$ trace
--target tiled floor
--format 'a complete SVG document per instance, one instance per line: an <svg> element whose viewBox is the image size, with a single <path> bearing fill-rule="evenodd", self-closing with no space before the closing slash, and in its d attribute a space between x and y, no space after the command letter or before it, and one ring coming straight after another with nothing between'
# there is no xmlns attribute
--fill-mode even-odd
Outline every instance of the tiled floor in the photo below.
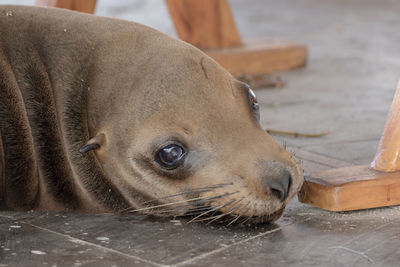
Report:
<svg viewBox="0 0 400 267"><path fill-rule="evenodd" d="M161 220L152 218L115 215L93 215L50 213L26 213L0 212L0 266L159 266L163 265L196 266L398 266L400 261L400 207L393 207L356 212L332 213L298 203L295 199L287 209L284 215L276 224L253 227L240 227L208 226L200 223L188 224L180 220ZM293 138L281 137L302 161L306 173L313 171L354 164L368 164L374 155L400 73L400 15L400 2L393 0L304 0L292 1L254 0L250 1L232 0L231 3L242 38L253 38L269 36L280 36L307 44L309 51L309 62L306 68L280 74L286 85L281 90L261 89L256 91L262 106L262 123L265 127L283 130L317 133L329 130L332 134L319 138ZM121 2L99 0L98 14L138 20L174 35L162 0Z"/></svg>

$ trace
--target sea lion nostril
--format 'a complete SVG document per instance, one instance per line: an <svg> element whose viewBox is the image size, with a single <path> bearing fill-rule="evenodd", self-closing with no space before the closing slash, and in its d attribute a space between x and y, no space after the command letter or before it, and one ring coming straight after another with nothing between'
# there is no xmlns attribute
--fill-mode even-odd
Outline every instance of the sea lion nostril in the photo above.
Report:
<svg viewBox="0 0 400 267"><path fill-rule="evenodd" d="M292 182L292 178L289 172L285 171L281 176L277 177L269 178L266 182L266 184L271 193L281 201L285 201L287 199L290 188Z"/></svg>
<svg viewBox="0 0 400 267"><path fill-rule="evenodd" d="M284 198L284 193L282 189L283 188L277 188L271 187L270 190L272 194L272 195L276 196L279 200L284 201L285 197Z"/></svg>

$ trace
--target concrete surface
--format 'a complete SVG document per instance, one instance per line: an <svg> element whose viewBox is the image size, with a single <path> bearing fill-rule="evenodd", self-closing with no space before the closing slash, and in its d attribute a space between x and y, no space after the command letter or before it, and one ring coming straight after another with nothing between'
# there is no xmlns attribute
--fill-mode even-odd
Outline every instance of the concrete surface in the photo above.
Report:
<svg viewBox="0 0 400 267"><path fill-rule="evenodd" d="M142 216L68 214L39 212L32 213L0 212L0 266L159 266L163 265L192 266L398 266L400 261L400 207L392 207L363 211L340 213L332 213L299 203L295 199L288 207L283 217L275 224L247 227L241 226L227 227L219 225L186 224L184 220L158 219ZM276 137L287 144L302 161L306 173L353 164L368 164L373 158L400 73L400 32L397 27L400 23L400 2L393 0L307 0L289 1L258 0L248 1L230 0L239 30L243 38L278 36L307 44L309 51L309 62L306 68L279 74L286 84L281 90L261 89L256 91L262 107L262 123L265 127L283 130L314 133L332 131L329 135L319 138L298 138ZM130 1L99 1L97 14L140 21L170 34L175 34L166 9L162 0ZM0 0L1 4L15 1ZM28 4L33 1L17 1Z"/></svg>

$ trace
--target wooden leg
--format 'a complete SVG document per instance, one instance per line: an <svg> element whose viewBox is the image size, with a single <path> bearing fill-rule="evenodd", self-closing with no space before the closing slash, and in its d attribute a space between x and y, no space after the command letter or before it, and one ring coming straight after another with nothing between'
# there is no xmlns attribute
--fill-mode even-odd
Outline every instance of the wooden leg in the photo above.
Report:
<svg viewBox="0 0 400 267"><path fill-rule="evenodd" d="M302 45L278 39L266 39L247 41L242 42L236 28L228 2L224 0L166 0L170 13L179 37L183 40L192 44L203 50L234 75L245 74L264 74L277 71L281 71L303 66L306 62L306 57L307 53L306 48Z"/></svg>
<svg viewBox="0 0 400 267"><path fill-rule="evenodd" d="M96 0L44 0L36 0L36 5L43 6L54 7L68 9L77 11L82 12L93 14L95 9L96 4Z"/></svg>
<svg viewBox="0 0 400 267"><path fill-rule="evenodd" d="M201 49L219 48L226 47L239 46L243 44L236 28L234 20L231 13L229 5L226 1L214 0L166 0L170 13L172 19L180 39L190 43Z"/></svg>
<svg viewBox="0 0 400 267"><path fill-rule="evenodd" d="M374 160L370 166L355 166L330 170L311 174L310 177L306 177L305 183L299 195L300 201L325 209L335 211L341 211L363 209L395 205L400 205L400 98L400 82L397 89L383 134Z"/></svg>
<svg viewBox="0 0 400 267"><path fill-rule="evenodd" d="M372 163L372 167L377 170L385 172L389 172L400 171L400 83L399 81L396 93L394 97L391 109L383 133L374 161Z"/></svg>

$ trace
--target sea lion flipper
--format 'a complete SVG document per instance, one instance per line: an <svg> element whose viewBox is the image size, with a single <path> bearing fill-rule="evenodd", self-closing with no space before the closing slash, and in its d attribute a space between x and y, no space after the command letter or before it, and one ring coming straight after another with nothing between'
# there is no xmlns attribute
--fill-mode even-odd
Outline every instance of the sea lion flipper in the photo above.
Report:
<svg viewBox="0 0 400 267"><path fill-rule="evenodd" d="M79 152L82 154L86 153L92 150L98 149L103 143L105 136L104 138L104 134L97 134L96 136L92 138L84 145L79 149Z"/></svg>

